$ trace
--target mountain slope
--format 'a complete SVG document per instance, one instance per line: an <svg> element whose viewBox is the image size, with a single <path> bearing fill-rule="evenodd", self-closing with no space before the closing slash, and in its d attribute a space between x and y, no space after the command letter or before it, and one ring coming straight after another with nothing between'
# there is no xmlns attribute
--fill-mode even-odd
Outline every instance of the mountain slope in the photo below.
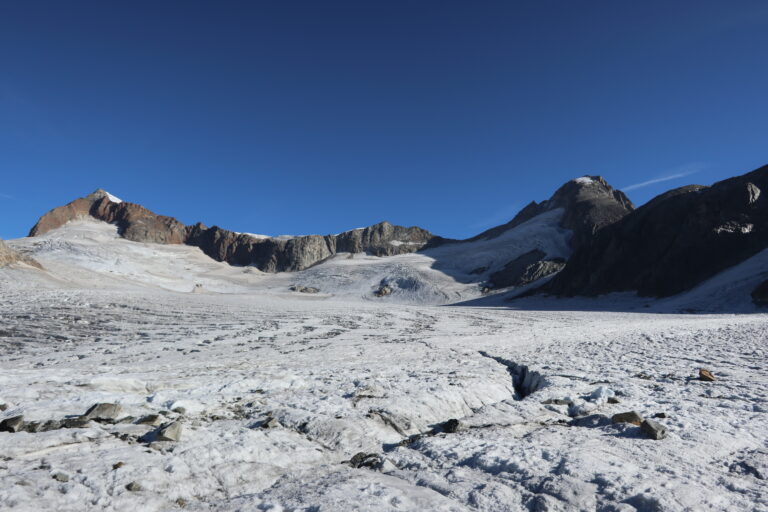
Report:
<svg viewBox="0 0 768 512"><path fill-rule="evenodd" d="M547 211L562 208L564 212L561 222L561 226L574 232L571 243L574 248L586 241L599 229L615 222L634 210L634 205L624 193L611 187L602 176L585 176L565 182L549 199L539 203L531 202L508 223L490 229L469 240L486 239L498 236L505 231Z"/></svg>
<svg viewBox="0 0 768 512"><path fill-rule="evenodd" d="M621 291L636 291L642 296L670 296L686 290L725 269L743 261L768 247L768 165L749 173L719 182L709 187L695 185L675 189L657 197L615 223L604 228L590 241L577 249L562 272L550 284L547 291L561 295L593 295Z"/></svg>
<svg viewBox="0 0 768 512"><path fill-rule="evenodd" d="M611 187L602 176L584 176L569 181L563 185L548 199L539 203L531 202L508 223L488 230L468 240L470 241L487 240L496 238L530 220L551 211L562 211L558 224L570 233L569 244L570 249L576 249L588 243L600 229L619 220L632 211L634 206L624 193ZM491 288L504 288L512 286L523 286L558 272L563 268L570 253L550 254L537 248L527 253L518 255L488 276L487 286Z"/></svg>

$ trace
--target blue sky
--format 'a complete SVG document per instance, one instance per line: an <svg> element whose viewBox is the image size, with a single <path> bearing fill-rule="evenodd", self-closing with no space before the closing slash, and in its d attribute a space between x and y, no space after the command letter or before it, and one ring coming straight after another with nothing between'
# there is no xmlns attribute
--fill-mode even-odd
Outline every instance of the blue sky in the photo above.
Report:
<svg viewBox="0 0 768 512"><path fill-rule="evenodd" d="M102 187L118 196L189 223L198 221L239 231L273 234L333 233L381 221L421 226L446 237L466 237L508 220L529 201L546 199L564 181L585 174L601 174L639 204L668 189L691 183L706 184L768 164L768 1L560 1L500 2L408 1L45 2L33 0L0 4L0 238L23 237L43 212Z"/></svg>

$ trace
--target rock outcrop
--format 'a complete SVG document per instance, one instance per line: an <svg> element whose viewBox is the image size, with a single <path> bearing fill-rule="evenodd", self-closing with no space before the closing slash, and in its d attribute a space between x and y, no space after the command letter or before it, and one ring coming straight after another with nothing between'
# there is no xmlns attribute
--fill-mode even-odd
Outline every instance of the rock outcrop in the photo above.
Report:
<svg viewBox="0 0 768 512"><path fill-rule="evenodd" d="M113 196L100 189L91 194L46 213L30 231L29 236L40 236L73 220L90 217L117 225L120 236L133 241L168 244L185 244L198 247L207 255L216 260L238 265L252 265L265 272L300 271L323 261L340 252L365 252L378 256L386 256L414 252L429 244L439 243L442 239L420 228L395 226L387 222L334 235L312 235L287 238L265 238L234 232L215 226L209 228L201 223L187 226L174 218L157 214L137 204L114 200Z"/></svg>
<svg viewBox="0 0 768 512"><path fill-rule="evenodd" d="M348 252L353 253L366 252L378 256L389 256L413 252L431 242L434 244L438 238L427 231L417 227L407 227L395 226L385 221L371 226L353 230L342 233L332 238L335 245L335 252Z"/></svg>
<svg viewBox="0 0 768 512"><path fill-rule="evenodd" d="M768 165L749 173L716 183L710 187L694 185L676 189L661 195L614 223L604 227L595 236L578 246L565 267L547 286L547 291L561 295L597 295L611 292L636 291L642 296L665 297L685 291L725 269L741 262L768 247Z"/></svg>
<svg viewBox="0 0 768 512"><path fill-rule="evenodd" d="M0 239L0 267L2 267L18 263L22 263L33 266L42 270L42 267L36 260L17 251L11 248Z"/></svg>
<svg viewBox="0 0 768 512"><path fill-rule="evenodd" d="M565 265L565 260L561 258L546 259L546 253L538 249L534 249L507 263L503 269L492 274L489 279L489 283L495 288L500 288L514 286L524 286L561 270Z"/></svg>

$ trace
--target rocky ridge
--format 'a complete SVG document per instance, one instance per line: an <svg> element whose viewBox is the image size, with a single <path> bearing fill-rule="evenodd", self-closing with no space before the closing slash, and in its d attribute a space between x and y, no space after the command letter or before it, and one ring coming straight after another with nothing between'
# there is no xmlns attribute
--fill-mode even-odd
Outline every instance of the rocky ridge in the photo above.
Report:
<svg viewBox="0 0 768 512"><path fill-rule="evenodd" d="M447 240L420 228L395 226L386 222L337 234L269 238L234 232L216 226L208 227L201 223L188 226L171 217L158 215L139 205L120 201L102 190L47 212L31 230L30 236L41 235L74 219L90 217L117 225L120 235L132 241L196 246L213 259L236 265L252 265L265 272L301 271L342 252L388 256L414 252L444 244L458 245L473 241L493 239L541 214L561 209L560 226L573 232L569 243L573 251L567 261L538 249L519 255L490 273L487 266L477 268L478 280L486 290L525 286L545 278L552 279L538 290L557 295L596 295L613 292L636 291L643 296L663 297L682 292L768 247L768 169L766 165L748 174L722 181L711 186L690 185L666 192L636 210L623 192L613 189L601 176L586 176L569 181L558 189L548 200L530 203L509 222L466 240ZM755 291L755 302L763 303L763 289Z"/></svg>
<svg viewBox="0 0 768 512"><path fill-rule="evenodd" d="M565 267L547 286L547 291L560 295L593 295L625 291L636 291L642 296L665 297L685 291L725 269L743 261L768 247L768 165L747 174L721 181L709 187L694 185L678 188L662 194L616 222L601 229L595 236L578 246Z"/></svg>
<svg viewBox="0 0 768 512"><path fill-rule="evenodd" d="M185 244L199 247L205 254L216 260L238 265L253 265L265 272L297 271L305 269L341 252L365 252L378 256L388 256L413 252L431 244L439 243L442 239L421 228L396 226L386 222L333 235L312 235L287 238L263 238L231 231L215 226L209 228L201 223L188 226L174 218L157 214L137 204L113 201L113 196L100 189L89 195L52 210L41 217L31 230L29 236L40 236L73 220L90 217L117 225L119 234L126 239L139 242L170 244Z"/></svg>

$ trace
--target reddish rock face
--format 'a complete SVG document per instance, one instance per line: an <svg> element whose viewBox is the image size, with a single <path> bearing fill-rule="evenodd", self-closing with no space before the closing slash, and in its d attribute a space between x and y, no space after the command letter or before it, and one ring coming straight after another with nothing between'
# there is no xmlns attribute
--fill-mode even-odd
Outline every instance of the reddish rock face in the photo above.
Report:
<svg viewBox="0 0 768 512"><path fill-rule="evenodd" d="M104 197L95 202L90 209L90 215L95 218L110 223L117 224L121 236L132 241L168 244L182 244L186 242L187 236L187 226L172 217L158 215L139 205L125 202L115 203Z"/></svg>
<svg viewBox="0 0 768 512"><path fill-rule="evenodd" d="M168 244L185 244L198 247L206 254L216 260L238 265L253 265L265 272L297 271L305 269L322 261L339 252L367 252L381 256L412 252L441 239L417 227L406 228L385 223L336 235L321 236L317 235L301 236L288 239L258 238L226 230L215 226L210 228L200 223L188 226L171 217L156 214L139 205L125 202L114 202L104 190L98 190L90 195L53 210L44 215L32 229L29 236L40 236L73 220L88 217L117 225L121 236L132 241Z"/></svg>
<svg viewBox="0 0 768 512"><path fill-rule="evenodd" d="M93 204L93 200L86 197L77 199L63 206L54 209L42 216L31 230L29 234L30 237L39 236L62 226L72 220L89 217L90 211Z"/></svg>
<svg viewBox="0 0 768 512"><path fill-rule="evenodd" d="M173 218L156 214L137 204L122 202L117 203L110 200L107 193L99 189L88 196L73 201L64 206L56 208L42 216L36 225L31 230L28 236L39 236L64 225L70 221L90 217L117 225L121 236L127 239L140 242L148 242L170 244L180 244L185 243L187 236L187 226Z"/></svg>

